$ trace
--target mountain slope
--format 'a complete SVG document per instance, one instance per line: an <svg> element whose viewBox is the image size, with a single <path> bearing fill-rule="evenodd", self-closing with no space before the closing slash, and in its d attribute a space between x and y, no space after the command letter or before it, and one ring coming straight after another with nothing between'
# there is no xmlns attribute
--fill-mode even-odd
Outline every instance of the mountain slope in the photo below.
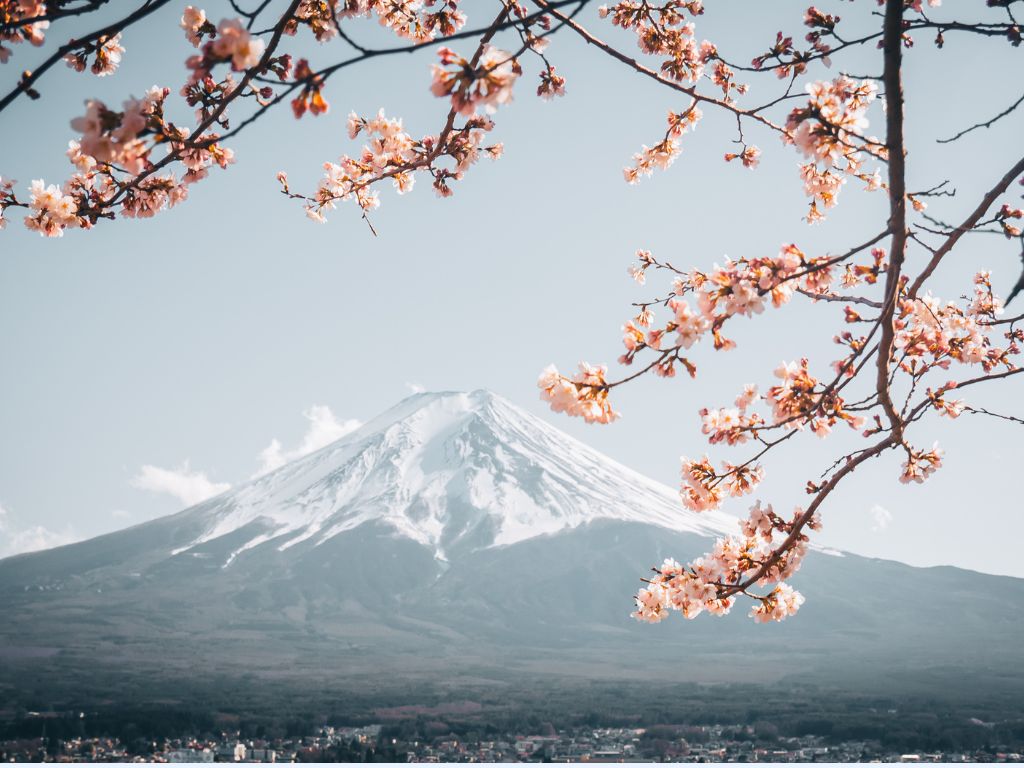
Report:
<svg viewBox="0 0 1024 768"><path fill-rule="evenodd" d="M739 610L724 619L674 620L655 627L640 626L627 617L639 572L665 555L687 558L704 552L713 536L736 531L729 516L687 513L671 490L622 467L495 395L475 392L416 395L330 446L181 513L86 542L0 561L0 671L0 694L83 684L97 696L133 681L145 691L155 679L255 676L301 684L314 680L386 675L403 679L443 679L487 673L715 681L776 679L789 675L824 680L843 675L869 679L939 668L973 676L1020 666L1024 580L812 552L797 579L809 601L796 618L778 626L755 626ZM972 652L982 637L984 654Z"/></svg>

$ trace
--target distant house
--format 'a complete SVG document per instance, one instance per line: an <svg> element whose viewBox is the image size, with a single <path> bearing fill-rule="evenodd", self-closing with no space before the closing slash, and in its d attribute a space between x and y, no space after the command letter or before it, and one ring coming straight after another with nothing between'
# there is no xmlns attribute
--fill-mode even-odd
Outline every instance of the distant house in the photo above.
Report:
<svg viewBox="0 0 1024 768"><path fill-rule="evenodd" d="M245 744L238 742L234 744L226 744L219 747L216 752L216 762L241 762L246 759L247 751Z"/></svg>

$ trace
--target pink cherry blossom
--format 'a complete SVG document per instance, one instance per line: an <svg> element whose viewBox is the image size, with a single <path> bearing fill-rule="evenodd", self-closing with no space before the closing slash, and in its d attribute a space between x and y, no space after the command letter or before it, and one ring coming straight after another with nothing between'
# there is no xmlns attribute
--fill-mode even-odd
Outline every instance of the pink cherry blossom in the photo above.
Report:
<svg viewBox="0 0 1024 768"><path fill-rule="evenodd" d="M513 55L486 44L475 65L447 47L443 47L437 52L441 63L433 65L431 91L435 96L450 97L453 110L465 116L471 116L481 108L490 113L494 113L497 107L511 102L514 83L521 74L521 67Z"/></svg>
<svg viewBox="0 0 1024 768"><path fill-rule="evenodd" d="M203 38L203 32L208 26L207 18L204 10L188 5L185 9L180 21L180 26L185 32L187 39L194 47L198 48L202 42Z"/></svg>

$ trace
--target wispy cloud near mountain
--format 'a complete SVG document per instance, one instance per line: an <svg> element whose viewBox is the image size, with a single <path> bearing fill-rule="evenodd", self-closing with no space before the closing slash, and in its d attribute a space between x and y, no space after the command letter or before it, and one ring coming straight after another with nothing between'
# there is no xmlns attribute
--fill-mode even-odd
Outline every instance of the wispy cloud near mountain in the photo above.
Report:
<svg viewBox="0 0 1024 768"><path fill-rule="evenodd" d="M880 505L876 504L870 508L871 528L872 532L881 532L888 528L893 518L892 512Z"/></svg>
<svg viewBox="0 0 1024 768"><path fill-rule="evenodd" d="M176 469L167 469L151 465L143 465L138 473L130 482L134 487L160 494L167 494L177 499L186 506L191 506L226 491L231 487L230 483L215 482L209 479L205 472L192 470L187 460Z"/></svg>
<svg viewBox="0 0 1024 768"><path fill-rule="evenodd" d="M47 549L74 542L79 539L69 527L62 531L54 531L40 525L21 527L16 524L12 514L0 505L0 558L19 554Z"/></svg>
<svg viewBox="0 0 1024 768"><path fill-rule="evenodd" d="M260 467L253 477L258 477L317 450L335 441L359 428L363 423L356 419L348 419L338 420L327 405L314 405L303 414L309 422L309 426L299 446L291 450L284 450L280 442L275 438L259 455Z"/></svg>
<svg viewBox="0 0 1024 768"><path fill-rule="evenodd" d="M363 423L357 419L338 419L327 405L314 405L302 414L310 423L299 445L292 449L285 449L276 437L258 454L259 468L252 478L259 477L280 467L330 444L360 427ZM180 466L170 469L149 464L143 465L130 482L133 487L173 497L186 507L195 505L232 488L232 483L213 481L205 471L191 469L190 462L187 458Z"/></svg>

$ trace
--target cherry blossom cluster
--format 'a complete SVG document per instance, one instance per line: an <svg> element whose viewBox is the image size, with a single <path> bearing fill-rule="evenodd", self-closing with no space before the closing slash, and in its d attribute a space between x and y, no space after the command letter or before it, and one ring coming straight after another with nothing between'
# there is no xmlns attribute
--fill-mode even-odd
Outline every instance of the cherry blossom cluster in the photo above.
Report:
<svg viewBox="0 0 1024 768"><path fill-rule="evenodd" d="M1008 238L1020 237L1022 234L1022 229L1019 221L1024 218L1024 209L1004 204L997 215L996 218L1005 236ZM1015 220L1019 223L1010 223Z"/></svg>
<svg viewBox="0 0 1024 768"><path fill-rule="evenodd" d="M239 18L221 20L212 34L212 38L201 45L199 54L189 57L185 65L191 70L188 85L194 85L209 78L213 68L219 63L229 63L232 70L240 72L256 66L260 61L266 45L263 40L252 35ZM190 6L186 10L181 22L189 41L195 45L201 38L201 34L206 28L205 13Z"/></svg>
<svg viewBox="0 0 1024 768"><path fill-rule="evenodd" d="M438 52L440 63L433 66L430 90L437 97L450 97L453 111L465 116L471 116L481 109L493 114L497 107L511 101L514 83L522 73L518 60L507 52L486 44L478 57L475 65L449 48L443 46Z"/></svg>
<svg viewBox="0 0 1024 768"><path fill-rule="evenodd" d="M180 21L180 26L185 33L186 38L193 47L198 48L202 45L203 39L207 37L213 38L217 35L216 28L207 18L204 10L193 6L186 6Z"/></svg>
<svg viewBox="0 0 1024 768"><path fill-rule="evenodd" d="M623 169L624 177L629 184L637 184L642 176L652 176L655 170L665 170L671 165L681 152L680 139L684 133L695 128L703 114L694 101L685 111L677 113L670 110L667 117L668 128L663 138L651 147L644 145L639 153L633 155L633 164Z"/></svg>
<svg viewBox="0 0 1024 768"><path fill-rule="evenodd" d="M963 412L966 406L964 400L944 397L945 389L933 390L930 386L926 391L929 399L935 410L942 416L952 419L958 418ZM956 381L952 381L947 383L946 387L950 389L956 389Z"/></svg>
<svg viewBox="0 0 1024 768"><path fill-rule="evenodd" d="M428 2L421 0L301 0L283 30L285 34L295 35L300 27L307 27L319 43L328 42L339 35L340 21L357 17L376 18L380 24L401 38L421 43L430 41L439 36L450 36L462 29L466 22L466 16L459 8L459 0L432 0Z"/></svg>
<svg viewBox="0 0 1024 768"><path fill-rule="evenodd" d="M495 123L488 115L511 100L513 86L522 71L516 57L483 41L471 59L466 59L444 46L438 52L440 64L434 65L430 90L436 96L449 99L451 106L448 122L441 133L415 140L403 130L401 120L386 118L382 109L376 119L366 119L353 113L349 116L348 129L350 139L364 133L369 140L359 157L343 155L337 163L324 163L325 173L315 194L307 196L292 192L283 173L278 175L286 195L304 200L307 216L317 222L325 222L324 212L335 207L336 201L354 199L365 213L380 206L379 196L373 186L389 178L400 195L412 189L416 172L430 173L435 193L444 198L453 194L450 182L461 180L468 169L484 156L497 160L504 153L501 143L486 143ZM321 84L306 67L295 75L306 83L305 89L293 106L298 117L304 112L310 88L314 88L310 110L326 111L326 103L318 97ZM565 82L549 68L549 88L561 89ZM454 123L458 115L467 118L461 126Z"/></svg>
<svg viewBox="0 0 1024 768"><path fill-rule="evenodd" d="M785 244L776 257L726 259L725 264L706 272L695 269L685 273L657 262L647 250L637 251L638 264L630 266L630 275L642 285L648 270L669 268L677 274L671 296L662 302L672 314L665 326L652 327L656 316L650 307L657 302L645 303L641 312L623 327L623 341L627 351L619 361L630 365L639 351L648 348L659 351L665 348L666 337L675 339L675 348L688 349L710 332L716 350L734 349L736 343L722 334L723 325L734 316L750 317L762 313L767 303L778 308L789 302L797 291L819 296L829 295L836 271L835 259L827 256L811 257L792 244ZM875 281L883 268L884 251L873 265L851 267L851 274L860 279ZM685 297L689 294L695 295L697 308Z"/></svg>
<svg viewBox="0 0 1024 768"><path fill-rule="evenodd" d="M0 211L12 207L23 207L29 210L23 221L29 229L49 237L60 237L69 228L91 228L101 216L112 216L115 209L127 218L146 218L186 200L189 185L206 177L210 166L225 167L234 161L233 151L217 143L217 134L207 134L193 141L187 132L166 121L163 107L170 90L154 86L142 98L126 100L121 111L111 109L99 99L86 101L86 114L72 121L72 128L82 133L79 138L70 142L67 156L77 171L60 187L37 180L32 183L28 202L20 202L9 186L0 200ZM179 180L174 173L154 173L154 149L165 147L179 158L185 169Z"/></svg>
<svg viewBox="0 0 1024 768"><path fill-rule="evenodd" d="M353 113L348 119L349 137L355 138L362 133L369 139L359 157L342 156L337 163L324 163L325 175L320 184L315 201L310 201L306 207L307 215L315 221L324 222L323 210L335 208L335 201L354 197L362 210L374 210L379 204L378 194L370 188L371 181L389 173L400 195L412 189L416 177L405 169L426 153L424 143L415 141L403 129L402 120L387 118L382 109L375 118L365 119Z"/></svg>
<svg viewBox="0 0 1024 768"><path fill-rule="evenodd" d="M399 37L417 42L425 42L435 39L438 35L449 36L456 33L466 22L466 16L459 8L459 0L357 0L307 0L300 7L299 18L317 19L321 27L326 26L329 17L342 19L360 16L367 17L375 16L381 25L387 28ZM328 39L324 32L316 36L318 40ZM309 20L310 25L316 35L317 27Z"/></svg>
<svg viewBox="0 0 1024 768"><path fill-rule="evenodd" d="M206 17L205 12L189 6L181 18L181 26L194 46L202 45L200 54L189 57L186 62L191 75L179 91L188 105L195 108L196 122L205 126L215 122L226 130L229 125L227 105L239 97L254 97L263 106L267 106L275 91L267 84L258 89L250 82L244 89L234 76L234 71L243 71L246 80L256 75L264 76L270 72L283 82L288 80L292 71L292 58L289 53L278 56L264 56L265 44L246 30L238 19L224 20L216 28ZM308 101L308 94L318 92L323 82L311 77L303 86L299 99ZM217 64L228 64L228 71L218 80L212 73Z"/></svg>
<svg viewBox="0 0 1024 768"><path fill-rule="evenodd" d="M796 613L804 598L784 582L798 570L807 551L807 535L797 532L794 544L781 559L772 559L773 543L776 535L789 536L805 512L798 508L789 522L776 514L770 505L764 508L758 501L750 510L748 518L739 523L742 536L718 538L711 552L685 565L667 558L660 567L652 569L655 574L635 596L636 610L632 615L638 620L650 623L662 622L674 609L690 620L705 611L716 616L727 615L735 602L735 595L741 593L753 599L755 603L749 614L756 622L780 621ZM752 587L773 587L767 594L760 595L747 591ZM820 520L814 515L806 523L814 529L820 528Z"/></svg>
<svg viewBox="0 0 1024 768"><path fill-rule="evenodd" d="M758 604L752 607L750 615L756 622L765 623L772 621L780 621L796 613L805 600L803 596L786 583L777 585L765 598L760 600Z"/></svg>
<svg viewBox="0 0 1024 768"><path fill-rule="evenodd" d="M735 399L736 407L710 409L704 408L699 411L702 422L702 433L708 436L710 444L724 443L730 446L740 445L757 438L759 429L765 426L765 419L757 413L747 413L747 409L754 400L761 399L757 392L756 385L751 384ZM780 387L772 387L766 399L775 406L778 402L777 398L782 397L779 392ZM805 366L801 371L812 393L817 380L807 375ZM789 367L797 364L784 364L775 374L782 376L789 372ZM784 419L775 423L791 425L795 423L789 419ZM809 410L813 411L817 403L812 396Z"/></svg>
<svg viewBox="0 0 1024 768"><path fill-rule="evenodd" d="M42 46L45 40L45 32L51 23L47 19L40 19L47 14L47 3L39 0L0 0L0 22L3 26L0 36L0 64L6 63L14 51L2 44L6 42L15 43L27 42L35 46Z"/></svg>
<svg viewBox="0 0 1024 768"><path fill-rule="evenodd" d="M81 48L66 55L64 59L68 66L79 72L83 72L88 68L95 76L106 76L112 74L119 67L125 48L120 45L121 33L110 36L102 36L97 42L84 44ZM89 65L89 56L93 57L92 65Z"/></svg>
<svg viewBox="0 0 1024 768"><path fill-rule="evenodd" d="M7 208L17 203L17 199L14 190L15 180L7 179L0 176L0 230L4 230L8 222L4 216Z"/></svg>
<svg viewBox="0 0 1024 768"><path fill-rule="evenodd" d="M992 327L1004 310L1001 300L993 294L989 272L978 272L974 279L974 297L965 307L954 301L944 303L929 294L923 297L904 298L900 303L899 311L894 320L895 331L894 345L902 354L901 368L912 375L934 367L948 368L952 360L967 365L979 365L987 372L1001 365L1013 369L1012 356L1019 354L1020 347L1015 338L1010 337L1008 346L998 346L991 337Z"/></svg>
<svg viewBox="0 0 1024 768"><path fill-rule="evenodd" d="M320 75L315 74L306 59L301 59L295 64L294 75L295 80L305 82L299 94L290 102L296 118L300 118L308 111L314 116L329 113L329 105L323 95L324 78Z"/></svg>
<svg viewBox="0 0 1024 768"><path fill-rule="evenodd" d="M89 170L97 164L115 165L132 174L139 174L145 166L149 149L145 140L146 136L154 134L163 127L163 104L169 92L165 89L154 87L141 99L130 99L124 103L122 111L111 110L100 100L90 100L86 102L86 114L72 121L71 127L82 134L78 142L73 142L69 156L79 170Z"/></svg>
<svg viewBox="0 0 1024 768"><path fill-rule="evenodd" d="M696 86L704 76L722 91L722 101L699 95L691 86L684 89L693 95L695 101L682 113L670 112L668 118L669 128L665 136L652 146L644 146L633 158L633 164L623 169L627 183L636 184L642 176L649 176L657 169L664 170L672 164L681 151L679 140L683 132L694 127L702 115L696 103L703 100L727 107L733 106L733 96L747 93L748 85L735 82L735 71L719 56L716 45L708 40L696 41L694 22L687 19L704 13L703 3L699 0L667 0L661 5L654 5L643 0L623 0L613 5L599 7L600 17L609 19L614 25L635 32L638 46L643 53L661 58L660 75L670 81ZM758 165L760 153L759 147L745 145L740 153L726 153L726 160L740 159L745 167L752 168Z"/></svg>
<svg viewBox="0 0 1024 768"><path fill-rule="evenodd" d="M623 29L631 29L636 33L638 46L644 53L663 58L660 69L664 75L678 82L697 83L704 74L708 63L716 59L717 50L710 41L696 42L694 22L686 20L688 15L694 17L704 12L701 0L667 0L662 6L655 6L641 0L623 0L611 6L602 6L599 10L600 15ZM726 68L713 74L716 84L723 85L726 93L732 88L742 88L731 83L731 72L723 62L717 61L718 66Z"/></svg>
<svg viewBox="0 0 1024 768"><path fill-rule="evenodd" d="M775 40L768 50L753 58L751 63L755 70L770 68L779 79L792 79L804 74L813 60L820 59L824 64L829 65L832 46L826 41L836 37L836 28L841 20L839 16L823 12L812 5L805 11L803 23L812 30L805 35L805 39L811 46L809 50L799 51L795 46L794 38L778 32Z"/></svg>
<svg viewBox="0 0 1024 768"><path fill-rule="evenodd" d="M715 585L704 580L696 574L692 563L684 567L674 560L666 559L658 569L654 569L655 575L649 582L649 586L639 591L635 598L636 610L632 615L638 620L650 623L657 623L668 617L671 610L679 611L685 618L692 619L706 610L713 615L726 615L735 602L734 598L718 599L718 590Z"/></svg>
<svg viewBox="0 0 1024 768"><path fill-rule="evenodd" d="M728 162L738 159L745 168L756 168L760 161L761 150L756 146L750 145L743 148L741 152L737 153L726 153L724 159Z"/></svg>
<svg viewBox="0 0 1024 768"><path fill-rule="evenodd" d="M886 157L886 149L873 138L864 138L864 131L868 125L866 114L877 93L877 85L871 80L856 81L844 75L833 80L813 82L807 85L809 100L806 106L793 109L788 117L783 140L796 146L810 161L800 167L805 193L812 199L807 218L812 223L824 218L823 209L835 207L840 189L849 175L863 180L869 190L882 188L881 177L875 172L868 174L863 170L864 156Z"/></svg>
<svg viewBox="0 0 1024 768"><path fill-rule="evenodd" d="M233 152L221 143L217 128L228 129L227 104L240 96L252 96L266 106L274 91L266 85L259 88L247 83L253 76L272 72L284 83L292 73L291 56L270 56L265 41L238 18L223 19L215 26L200 7L186 6L179 22L188 42L200 51L186 60L189 76L180 93L195 110L198 128L191 131L164 117L164 104L170 89L154 87L142 99L126 99L122 110L113 109L98 99L86 100L86 114L71 123L81 136L69 144L68 156L77 171L64 185L33 184L28 200L20 200L12 189L0 199L0 213L13 207L27 208L31 215L25 218L26 226L47 236L60 236L68 228L90 228L101 218L114 218L119 214L129 218L149 217L186 199L189 185L206 177L211 166L225 167L234 161ZM73 69L104 75L114 72L124 52L119 32L86 39L74 46L64 59ZM296 78L305 82L293 109L304 108L318 115L328 110L319 92L322 83L302 60L296 68ZM229 72L219 81L212 75L215 67L224 64ZM22 3L19 12L46 11L45 4L35 4L33 9ZM7 18L17 21L7 3L3 8ZM244 72L242 84L235 81L232 72Z"/></svg>
<svg viewBox="0 0 1024 768"><path fill-rule="evenodd" d="M88 226L86 218L79 216L80 196L75 194L73 187L69 184L62 189L53 184L47 185L41 179L32 181L28 206L28 213L24 220L26 227L43 235L52 237L62 236L64 229Z"/></svg>
<svg viewBox="0 0 1024 768"><path fill-rule="evenodd" d="M845 404L843 398L837 394L834 388L821 387L818 380L808 372L808 362L806 357L798 362L783 363L774 373L783 383L772 387L766 392L765 399L772 408L774 424L783 425L789 429L802 429L806 423L818 437L825 437L838 421L842 421L852 428L861 429L866 421L863 417L849 413L844 408Z"/></svg>
<svg viewBox="0 0 1024 768"><path fill-rule="evenodd" d="M706 455L700 460L692 460L684 456L681 460L681 478L680 497L684 507L698 512L720 508L724 500L729 497L738 497L751 493L764 477L763 469L758 463L749 462L737 466L724 461L721 471L716 470L710 459Z"/></svg>
<svg viewBox="0 0 1024 768"><path fill-rule="evenodd" d="M905 484L912 483L922 483L941 466L943 453L936 443L929 451L918 450L906 445L907 457L901 468L900 481Z"/></svg>
<svg viewBox="0 0 1024 768"><path fill-rule="evenodd" d="M338 23L339 13L349 12L350 17L353 13L334 0L302 0L297 7L292 17L285 28L285 34L295 35L301 25L308 27L317 41L323 43L332 39L338 35ZM367 9L367 13L373 12Z"/></svg>
<svg viewBox="0 0 1024 768"><path fill-rule="evenodd" d="M612 409L609 402L606 377L607 369L603 366L592 366L585 362L581 362L577 373L571 377L564 376L552 365L543 370L538 380L542 399L548 402L553 411L583 418L587 423L610 423L618 418L619 414Z"/></svg>
<svg viewBox="0 0 1024 768"><path fill-rule="evenodd" d="M843 289L850 289L862 284L873 285L877 283L879 277L887 270L886 249L876 247L871 249L870 254L873 260L869 263L859 264L850 262L844 265L840 281Z"/></svg>
<svg viewBox="0 0 1024 768"><path fill-rule="evenodd" d="M860 429L864 424L864 418L844 410L845 403L832 387L824 387L807 371L807 359L798 362L785 363L774 372L783 383L769 388L764 396L760 396L755 385L747 385L736 399L734 408L700 409L703 432L711 444L741 445L752 439L760 439L759 433L776 426L789 430L801 430L806 424L820 437L827 435L837 421L846 422L851 428ZM706 455L701 462L683 458L681 497L684 507L696 511L719 508L725 498L741 496L751 492L763 478L762 466L752 461L737 465L724 461L722 471L717 471ZM762 399L772 407L772 421L768 422L759 414L747 411L752 404Z"/></svg>
<svg viewBox="0 0 1024 768"><path fill-rule="evenodd" d="M314 196L305 197L290 192L285 174L278 174L285 193L293 197L304 199L307 215L315 221L325 222L324 211L335 208L337 201L354 199L363 211L372 211L380 205L379 194L371 187L379 181L389 178L400 195L413 189L416 171L423 171L433 175L433 187L439 196L446 197L452 194L449 181L461 179L468 168L484 156L496 159L502 155L501 144L484 144L488 134L493 128L493 122L486 116L473 115L463 126L451 129L441 136L428 136L416 141L404 131L401 119L387 118L382 109L375 118L369 119L351 113L348 122L349 136L354 138L363 133L368 140L359 157L343 155L337 163L324 163L325 174ZM451 167L438 165L438 161L446 157L452 161Z"/></svg>
<svg viewBox="0 0 1024 768"><path fill-rule="evenodd" d="M704 408L699 411L702 421L702 433L708 436L709 443L714 444L723 442L729 446L733 446L742 444L752 437L756 437L758 427L764 424L763 418L759 414L746 412L747 402L742 395L737 399L737 407L712 409ZM753 389L756 394L756 385L750 385Z"/></svg>
<svg viewBox="0 0 1024 768"><path fill-rule="evenodd" d="M537 89L537 95L544 99L550 99L565 95L565 78L557 74L553 66L548 65L540 74L541 82Z"/></svg>

